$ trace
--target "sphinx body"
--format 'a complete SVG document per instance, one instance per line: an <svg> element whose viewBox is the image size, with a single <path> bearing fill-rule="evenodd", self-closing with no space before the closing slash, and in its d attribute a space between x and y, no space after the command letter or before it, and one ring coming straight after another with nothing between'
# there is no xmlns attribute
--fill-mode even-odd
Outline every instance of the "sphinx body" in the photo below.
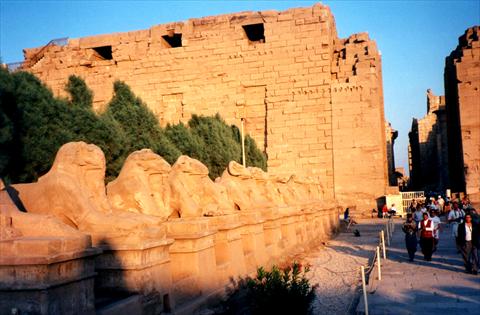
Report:
<svg viewBox="0 0 480 315"><path fill-rule="evenodd" d="M135 242L139 239L155 239L164 238L166 234L165 228L160 226L161 220L154 217L113 209L110 205L106 196L104 183L105 169L105 159L102 151L97 146L80 142L72 142L64 145L59 149L52 167L48 173L39 178L38 182L29 184L20 184L12 186L19 192L19 196L28 212L32 213L53 215L65 223L92 236L93 244L106 244Z"/></svg>
<svg viewBox="0 0 480 315"><path fill-rule="evenodd" d="M23 240L33 243L37 240L42 240L56 242L61 242L62 246L53 246L51 250L56 250L60 252L71 252L77 250L84 250L91 247L91 238L87 235L65 224L53 215L44 215L21 212L12 200L9 194L16 191L11 187L6 187L0 191L0 241L4 241L2 252L3 257L12 255L17 257L26 256L35 256L36 252L18 252L13 243L9 245L8 241Z"/></svg>

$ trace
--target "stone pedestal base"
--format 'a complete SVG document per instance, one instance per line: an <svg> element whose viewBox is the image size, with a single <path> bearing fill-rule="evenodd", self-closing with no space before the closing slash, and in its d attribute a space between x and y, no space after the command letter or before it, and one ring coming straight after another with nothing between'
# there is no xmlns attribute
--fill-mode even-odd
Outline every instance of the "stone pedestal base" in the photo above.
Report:
<svg viewBox="0 0 480 315"><path fill-rule="evenodd" d="M280 218L281 232L282 237L281 244L281 249L282 253L289 253L298 243L296 227L297 223L297 218L295 214L285 214Z"/></svg>
<svg viewBox="0 0 480 315"><path fill-rule="evenodd" d="M79 249L78 239L51 237L39 237L31 238L23 237L18 239L0 241L0 314L12 314L12 310L16 309L19 314L38 314L42 315L55 314L95 314L94 293L94 282L93 278L95 275L94 256L99 254L101 250L89 247Z"/></svg>
<svg viewBox="0 0 480 315"><path fill-rule="evenodd" d="M260 212L254 211L246 211L241 213L241 217L242 227L241 232L244 256L246 267L246 271L248 274L255 273L257 268L266 264L268 260L265 241L264 230L264 221Z"/></svg>
<svg viewBox="0 0 480 315"><path fill-rule="evenodd" d="M217 286L220 288L225 287L229 284L231 279L237 279L238 276L242 276L246 274L246 269L244 255L244 245L242 240L243 230L239 214L232 215L229 215L210 217L209 220L210 227L218 231L214 235L214 244L218 282Z"/></svg>
<svg viewBox="0 0 480 315"><path fill-rule="evenodd" d="M202 296L207 297L218 288L216 261L214 244L215 230L211 229L208 218L198 218L194 219L173 219L167 222L167 235L175 240L173 244L170 248L170 256L172 267L173 295L177 305L182 305L187 304L191 301Z"/></svg>
<svg viewBox="0 0 480 315"><path fill-rule="evenodd" d="M97 257L95 262L98 275L95 280L95 290L104 292L139 293L142 297L142 302L143 314L158 314L163 311L166 311L175 304L171 294L171 273L169 253L169 248L173 242L171 238L157 241L143 242L139 241L136 245L126 244L121 246L117 245L113 248L107 245L103 245L103 254Z"/></svg>
<svg viewBox="0 0 480 315"><path fill-rule="evenodd" d="M268 210L265 210L261 212L263 220L265 221L263 225L264 231L264 237L267 259L266 267L270 267L281 256L282 252L282 240L281 223L281 218L279 214L277 209L272 209Z"/></svg>

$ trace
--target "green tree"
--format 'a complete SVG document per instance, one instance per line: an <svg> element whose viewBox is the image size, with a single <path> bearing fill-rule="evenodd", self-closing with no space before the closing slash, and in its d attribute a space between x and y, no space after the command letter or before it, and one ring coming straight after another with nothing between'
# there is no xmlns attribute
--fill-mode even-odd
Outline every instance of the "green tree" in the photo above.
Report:
<svg viewBox="0 0 480 315"><path fill-rule="evenodd" d="M72 118L71 123L67 128L71 130L75 136L75 140L79 140L94 144L100 147L105 154L106 162L106 181L113 180L118 174L127 155L126 145L127 141L125 133L116 120L108 113L99 116L93 110L93 93L81 78L73 75L69 79L65 89L70 95L70 99L69 106Z"/></svg>
<svg viewBox="0 0 480 315"><path fill-rule="evenodd" d="M239 145L235 140L234 135L232 130L217 113L214 117L209 117L193 115L188 124L193 134L196 135L202 139L205 145L204 149L202 154L203 158L202 162L208 166L210 172L209 176L213 179L221 175L227 166L229 162L233 160L239 162L241 155L241 149Z"/></svg>
<svg viewBox="0 0 480 315"><path fill-rule="evenodd" d="M89 89L84 80L80 77L75 75L71 75L68 79L67 86L66 84L65 90L70 94L70 98L71 104L75 104L75 106L83 107L85 108L92 109L93 99L93 92Z"/></svg>
<svg viewBox="0 0 480 315"><path fill-rule="evenodd" d="M123 82L117 80L114 84L114 95L108 106L107 113L113 117L119 124L125 133L127 138L127 153L144 148L149 148L164 158L170 163L174 163L181 153L168 139L159 125L158 121L151 111L146 106L141 99L135 96L128 86Z"/></svg>
<svg viewBox="0 0 480 315"><path fill-rule="evenodd" d="M6 68L0 67L0 177L4 178L8 181L9 171L13 166L14 158L16 154L18 157L18 145L16 145L15 136L15 125L13 119L15 115L15 102L13 93L14 89L13 79Z"/></svg>
<svg viewBox="0 0 480 315"><path fill-rule="evenodd" d="M8 75L13 87L5 105L13 113L14 137L15 147L10 156L14 162L9 164L8 171L10 179L14 182L30 182L35 180L41 175L48 171L51 166L57 151L61 145L74 139L74 134L64 126L70 125L71 115L65 103L58 99L54 98L52 92L32 74L25 72L16 72Z"/></svg>
<svg viewBox="0 0 480 315"><path fill-rule="evenodd" d="M165 130L165 134L169 139L181 152L183 154L202 161L205 159L205 144L202 139L196 134L192 133L190 129L181 122L179 124L173 125L168 124Z"/></svg>
<svg viewBox="0 0 480 315"><path fill-rule="evenodd" d="M267 171L267 159L265 155L257 146L255 141L248 133L245 137L245 145L246 165L249 166L259 167L265 171ZM241 133L239 129L234 125L231 126L235 141L241 146ZM240 159L241 161L241 156Z"/></svg>

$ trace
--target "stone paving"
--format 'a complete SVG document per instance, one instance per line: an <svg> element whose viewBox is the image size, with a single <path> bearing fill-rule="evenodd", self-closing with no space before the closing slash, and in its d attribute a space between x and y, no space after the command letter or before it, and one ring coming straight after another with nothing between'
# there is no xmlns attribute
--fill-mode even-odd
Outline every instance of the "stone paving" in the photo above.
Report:
<svg viewBox="0 0 480 315"><path fill-rule="evenodd" d="M401 221L397 221L396 228L387 254L388 259L382 266L382 281L370 281L370 288L372 292L368 295L369 315L382 314L393 314L397 315L410 314L460 314L464 315L471 314L480 314L480 276L475 276L464 272L463 262L459 253L457 253L449 224L443 224L438 249L434 254L431 262L424 261L419 246L414 262L409 262L404 243L404 235L400 227ZM357 314L364 314L363 296L357 308ZM372 274L371 280L377 276Z"/></svg>

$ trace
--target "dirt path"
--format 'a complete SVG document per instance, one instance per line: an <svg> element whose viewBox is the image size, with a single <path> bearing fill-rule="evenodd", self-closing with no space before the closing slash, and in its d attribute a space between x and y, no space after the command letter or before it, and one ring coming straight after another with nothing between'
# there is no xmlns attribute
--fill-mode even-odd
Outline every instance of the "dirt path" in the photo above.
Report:
<svg viewBox="0 0 480 315"><path fill-rule="evenodd" d="M353 314L360 295L359 289L361 285L360 270L361 265L367 266L372 258L379 239L379 232L384 226L387 220L375 219L359 220L359 223L350 230L359 229L361 237L355 237L351 231L347 232L343 231L333 239L327 242L326 246L319 246L312 249L308 252L297 255L295 259L311 266L310 276L311 284L318 285L316 299L314 303L314 314Z"/></svg>

